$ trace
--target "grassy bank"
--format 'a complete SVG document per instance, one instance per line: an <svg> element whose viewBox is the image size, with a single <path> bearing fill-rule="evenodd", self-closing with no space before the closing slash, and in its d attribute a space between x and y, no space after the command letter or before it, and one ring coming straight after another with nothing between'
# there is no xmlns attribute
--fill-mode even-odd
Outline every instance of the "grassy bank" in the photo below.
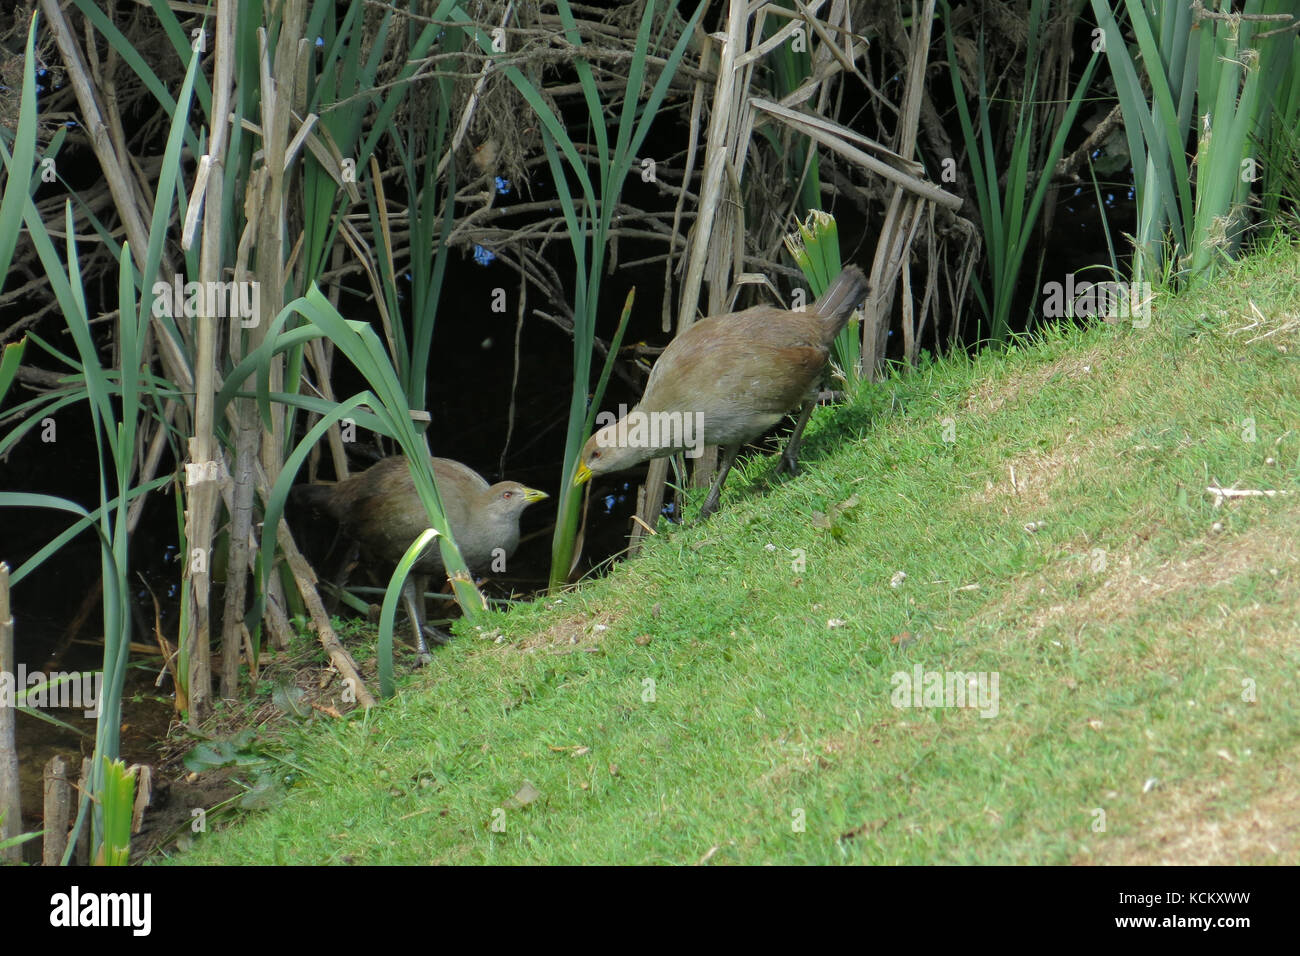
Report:
<svg viewBox="0 0 1300 956"><path fill-rule="evenodd" d="M294 749L300 782L279 805L202 839L177 861L211 863L697 863L834 863L1300 862L1297 671L1300 625L1300 256L1281 246L1204 291L1156 302L1150 328L1119 324L1048 333L1007 352L947 360L868 389L858 402L816 415L798 478L777 483L771 457L750 459L729 482L718 517L658 535L644 556L573 592L495 617L492 633L463 635L372 716L321 722ZM898 687L916 671L997 676L997 698L977 707L896 707ZM1287 493L1218 500L1209 485Z"/></svg>

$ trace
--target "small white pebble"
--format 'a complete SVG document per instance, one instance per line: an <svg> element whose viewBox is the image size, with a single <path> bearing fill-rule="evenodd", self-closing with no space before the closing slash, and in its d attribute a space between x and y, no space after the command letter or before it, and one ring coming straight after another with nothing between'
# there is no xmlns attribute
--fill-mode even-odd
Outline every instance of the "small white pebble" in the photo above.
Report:
<svg viewBox="0 0 1300 956"><path fill-rule="evenodd" d="M826 627L833 629L845 626L847 622L845 619L833 618L826 621Z"/></svg>
<svg viewBox="0 0 1300 956"><path fill-rule="evenodd" d="M896 589L906 580L907 576L905 572L900 570L894 573L890 580L890 587Z"/></svg>

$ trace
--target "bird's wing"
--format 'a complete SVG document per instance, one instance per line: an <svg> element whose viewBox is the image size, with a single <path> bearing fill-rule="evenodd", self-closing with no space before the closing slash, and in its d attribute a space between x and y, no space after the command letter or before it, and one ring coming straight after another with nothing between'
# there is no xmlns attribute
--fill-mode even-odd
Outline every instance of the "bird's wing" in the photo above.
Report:
<svg viewBox="0 0 1300 956"><path fill-rule="evenodd" d="M432 460L435 477L441 481L458 479L464 482L467 487L472 487L478 491L486 491L490 486L484 478L471 468L456 460L434 457Z"/></svg>
<svg viewBox="0 0 1300 956"><path fill-rule="evenodd" d="M701 320L671 343L652 370L641 405L646 411L695 411L700 403L699 396L706 395L719 400L779 417L801 401L828 359L828 350L821 344L819 325L809 316L808 329L788 320L773 323L771 307L758 307L732 315ZM663 370L672 367L671 381L666 379Z"/></svg>

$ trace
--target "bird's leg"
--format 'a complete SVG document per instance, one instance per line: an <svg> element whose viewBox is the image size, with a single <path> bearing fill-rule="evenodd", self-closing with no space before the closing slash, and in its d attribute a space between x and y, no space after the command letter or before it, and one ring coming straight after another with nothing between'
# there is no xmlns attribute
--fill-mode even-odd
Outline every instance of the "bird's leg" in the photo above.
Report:
<svg viewBox="0 0 1300 956"><path fill-rule="evenodd" d="M428 575L411 573L403 585L402 598L410 618L417 645L417 667L432 661L426 642L426 638L440 645L448 643L449 637L424 622L425 599L424 595L428 584Z"/></svg>
<svg viewBox="0 0 1300 956"><path fill-rule="evenodd" d="M431 660L424 634L424 589L425 579L419 575L412 574L407 577L402 590L402 599L410 619L417 646L417 667Z"/></svg>
<svg viewBox="0 0 1300 956"><path fill-rule="evenodd" d="M331 595L325 602L326 609L331 614L335 613L339 602L337 595L342 593L342 586L347 583L349 574L356 568L360 555L360 548L359 543L343 538L341 528L337 533L329 554L333 555L335 547L341 540L346 542L341 561L337 564L335 573L329 576L328 580L336 584L338 590Z"/></svg>
<svg viewBox="0 0 1300 956"><path fill-rule="evenodd" d="M792 476L798 473L798 454L803 432L809 420L816 402L815 398L810 398L802 407L796 426L781 455L781 459L777 466L777 474L787 470Z"/></svg>
<svg viewBox="0 0 1300 956"><path fill-rule="evenodd" d="M701 520L707 519L718 508L721 488L727 476L738 453L740 445L722 448L722 457L717 474L701 511Z"/></svg>

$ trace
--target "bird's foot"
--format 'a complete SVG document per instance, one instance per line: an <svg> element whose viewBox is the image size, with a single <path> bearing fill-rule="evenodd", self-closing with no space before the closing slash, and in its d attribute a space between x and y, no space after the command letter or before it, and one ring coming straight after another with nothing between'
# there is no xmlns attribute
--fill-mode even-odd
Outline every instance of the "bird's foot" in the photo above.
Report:
<svg viewBox="0 0 1300 956"><path fill-rule="evenodd" d="M440 646L444 646L450 643L451 639L451 635L439 630L431 625L425 624L421 629L424 636L430 643Z"/></svg>
<svg viewBox="0 0 1300 956"><path fill-rule="evenodd" d="M797 455L792 455L787 451L782 453L779 461L776 467L776 475L787 473L793 477L799 474L799 468L797 459Z"/></svg>
<svg viewBox="0 0 1300 956"><path fill-rule="evenodd" d="M414 669L419 669L432 662L433 658L427 649L422 651L417 652L416 659L414 665Z"/></svg>

